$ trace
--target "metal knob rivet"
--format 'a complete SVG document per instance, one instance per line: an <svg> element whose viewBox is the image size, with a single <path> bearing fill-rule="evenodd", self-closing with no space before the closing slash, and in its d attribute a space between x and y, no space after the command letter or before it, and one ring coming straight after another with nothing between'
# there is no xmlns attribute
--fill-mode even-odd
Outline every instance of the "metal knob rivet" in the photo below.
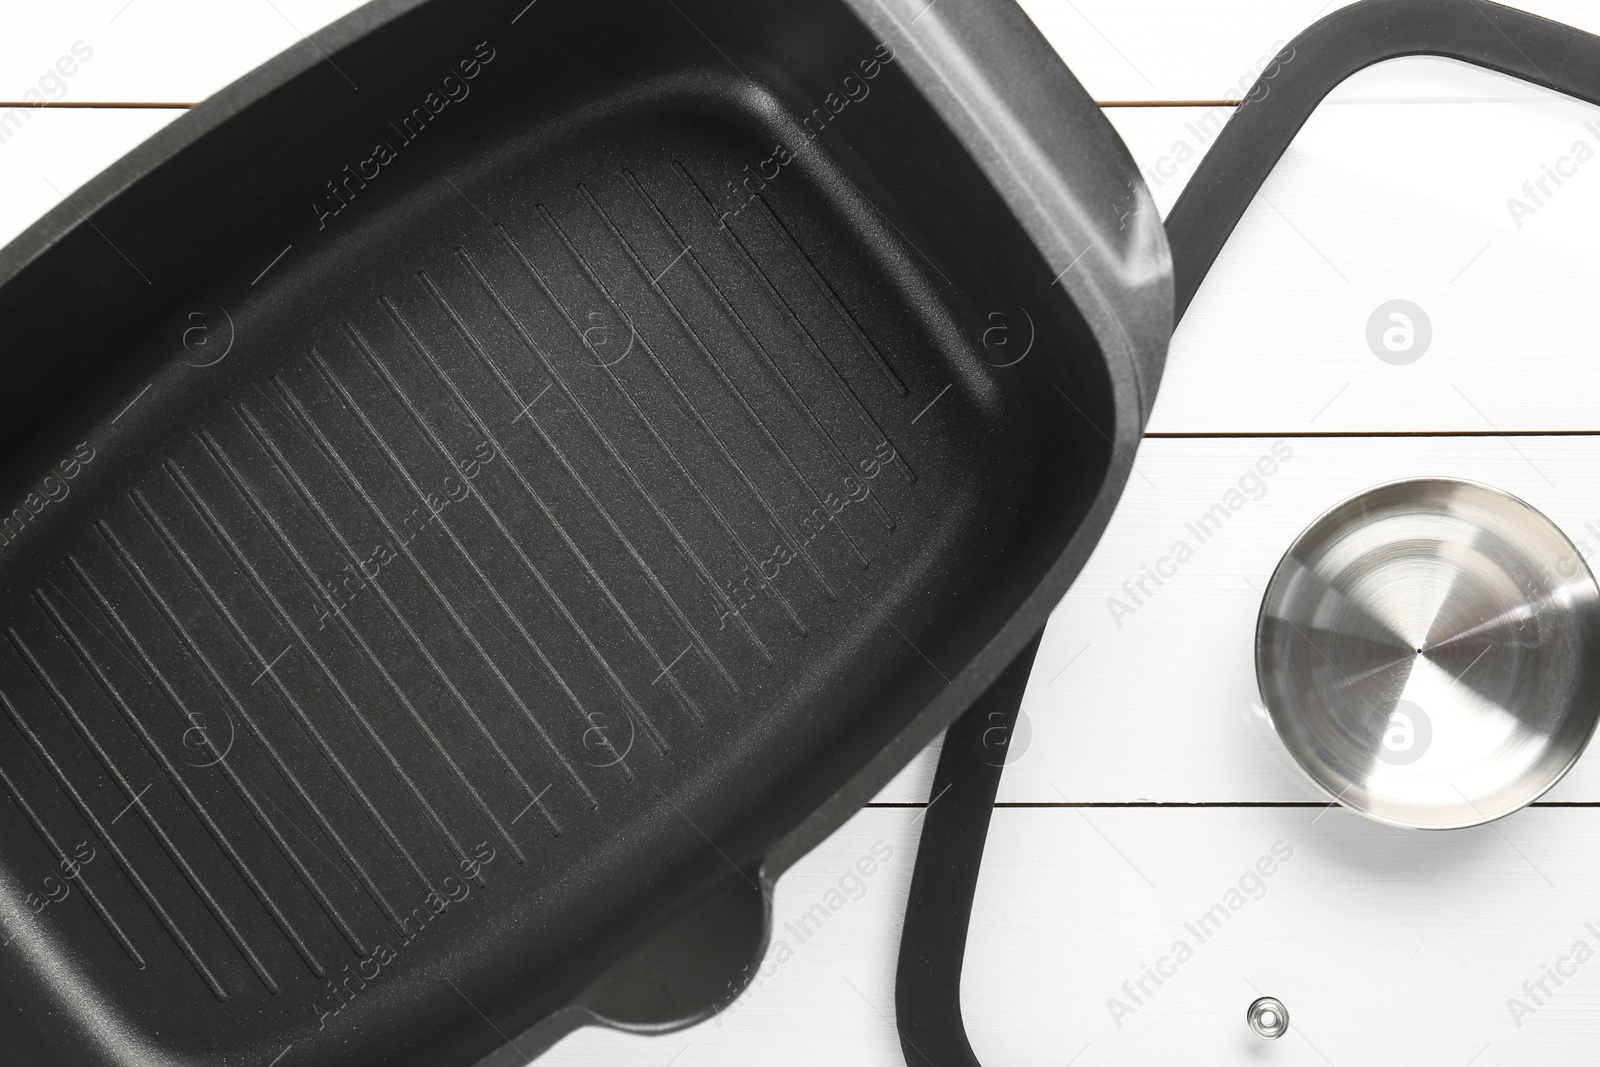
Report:
<svg viewBox="0 0 1600 1067"><path fill-rule="evenodd" d="M1254 1033L1263 1039L1275 1040L1288 1031L1289 1015L1282 1002L1272 997L1261 997L1252 1003L1247 1010L1247 1022Z"/></svg>

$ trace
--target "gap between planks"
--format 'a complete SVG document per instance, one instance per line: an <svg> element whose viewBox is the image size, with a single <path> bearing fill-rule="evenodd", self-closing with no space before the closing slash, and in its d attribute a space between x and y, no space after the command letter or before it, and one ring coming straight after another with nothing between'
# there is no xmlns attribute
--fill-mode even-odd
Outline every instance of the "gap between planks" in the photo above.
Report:
<svg viewBox="0 0 1600 1067"><path fill-rule="evenodd" d="M0 100L0 108L53 109L150 109L183 110L194 108L195 103L183 102L130 102L108 101L53 101L37 102Z"/></svg>

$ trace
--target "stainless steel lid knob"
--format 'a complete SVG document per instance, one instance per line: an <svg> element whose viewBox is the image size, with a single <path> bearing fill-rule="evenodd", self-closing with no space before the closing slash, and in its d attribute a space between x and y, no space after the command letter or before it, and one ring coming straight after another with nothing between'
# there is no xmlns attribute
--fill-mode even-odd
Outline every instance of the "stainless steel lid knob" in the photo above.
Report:
<svg viewBox="0 0 1600 1067"><path fill-rule="evenodd" d="M1289 1014L1282 1002L1272 997L1261 997L1252 1003L1247 1010L1247 1022L1251 1029L1257 1036L1274 1041L1288 1031Z"/></svg>
<svg viewBox="0 0 1600 1067"><path fill-rule="evenodd" d="M1263 598L1256 638L1257 681L1273 728L1296 762L1320 788L1345 806L1386 824L1445 830L1480 824L1516 811L1549 790L1575 762L1593 733L1600 710L1600 589L1580 553L1555 525L1524 501L1484 486L1443 479L1401 481L1372 489L1335 507L1312 524L1285 554Z"/></svg>

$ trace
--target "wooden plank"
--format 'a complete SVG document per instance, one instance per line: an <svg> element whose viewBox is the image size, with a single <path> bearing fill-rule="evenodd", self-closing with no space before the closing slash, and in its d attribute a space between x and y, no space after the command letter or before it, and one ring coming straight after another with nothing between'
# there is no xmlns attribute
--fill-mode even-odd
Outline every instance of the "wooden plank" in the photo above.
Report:
<svg viewBox="0 0 1600 1067"><path fill-rule="evenodd" d="M874 798L873 804L923 804L929 799L938 755L942 747L942 739L936 741L911 761L879 795Z"/></svg>
<svg viewBox="0 0 1600 1067"><path fill-rule="evenodd" d="M1485 482L1526 499L1552 518L1600 568L1600 438L1400 437L1396 438L1147 439L1119 508L1084 571L1050 621L1023 707L1028 727L1001 783L1000 801L1023 803L1223 802L1312 801L1322 796L1305 781L1259 718L1252 646L1260 594L1292 539L1320 513L1351 494L1396 478L1437 475ZM1248 491L1260 492L1203 544L1190 526L1265 457L1275 474L1250 480ZM1591 750L1548 798L1554 802L1600 802L1600 756ZM877 799L880 804L927 801L936 750L913 762ZM1158 564L1171 571L1174 545L1182 540L1195 554L1158 588L1144 573ZM1291 460L1278 462L1273 448L1292 450Z"/></svg>
<svg viewBox="0 0 1600 1067"><path fill-rule="evenodd" d="M20 4L7 14L7 32L0 36L0 71L5 71L0 100L19 100L31 92L52 100L195 102L213 93L321 27L361 6L360 0L264 0L258 3L217 3L206 0L79 0L71 4Z"/></svg>
<svg viewBox="0 0 1600 1067"><path fill-rule="evenodd" d="M1182 1061L1229 1067L1258 1058L1297 1067L1371 1063L1504 1067L1534 1063L1583 1063L1600 1035L1600 959L1561 962L1580 938L1600 954L1596 898L1600 869L1591 844L1600 830L1600 811L1535 808L1493 826L1435 834L1392 830L1340 811L1296 809L1054 809L997 810L979 886L963 984L964 1018L979 1059L992 1067L1093 1067ZM539 1063L608 1065L837 1064L895 1067L903 1063L891 1022L898 933L920 822L906 809L869 809L778 882L774 943L752 989L729 1012L680 1034L650 1039L589 1029L572 1036ZM1291 1011L1291 1033L1274 1044L1247 1032L1243 1011L1259 992L1282 998ZM1116 1025L1106 1003L1157 964L1173 973ZM1576 973L1535 1007L1521 988L1556 963ZM846 881L841 901L827 895L875 845L894 852L869 878ZM1204 943L1186 928L1219 904L1238 907L1206 924ZM804 942L791 930L815 905L841 905L806 927ZM1517 1027L1505 1002L1515 995L1537 1009ZM1246 880L1240 899L1228 896L1265 856L1273 875ZM1190 943L1192 959L1162 962L1178 939Z"/></svg>
<svg viewBox="0 0 1600 1067"><path fill-rule="evenodd" d="M359 0L274 0L258 3L220 4L206 0L79 0L74 4L20 5L8 15L7 33L0 40L1 100L19 99L31 89L68 100L193 102L211 94L310 33L360 6ZM1281 0L1229 0L1201 5L1181 0L1025 0L1022 5L1096 99L1132 101L1189 101L1239 97L1274 52L1321 13L1343 2L1282 4ZM1524 0L1524 9L1600 33L1600 11L1591 0ZM1415 84L1370 83L1365 91L1374 98L1451 92L1454 65L1440 63L1434 77L1441 89L1421 89ZM47 72L80 41L94 54L64 78L65 90ZM1524 98L1535 91L1507 82L1489 96ZM507 3L506 23L522 5Z"/></svg>
<svg viewBox="0 0 1600 1067"><path fill-rule="evenodd" d="M1349 1L1284 3L1280 0L1237 0L1200 4L1179 0L1021 0L1021 5L1096 99L1131 101L1190 101L1240 97L1274 53L1322 14ZM1514 6L1593 32L1600 32L1600 9L1590 0L1524 0ZM1416 92L1410 85L1398 94L1376 82L1369 87L1377 98ZM1507 83L1495 93L1521 96L1529 90ZM1442 64L1436 76L1447 86L1452 75Z"/></svg>
<svg viewBox="0 0 1600 1067"><path fill-rule="evenodd" d="M1507 200L1532 204L1523 190L1580 139L1600 153L1600 108L1553 99L1523 104L1422 104L1320 108L1243 220L1175 338L1151 430L1162 433L1600 430L1600 409L1587 401L1600 384L1588 298L1600 287L1600 162L1582 168L1531 214L1512 215ZM56 190L71 191L176 115L173 111L35 110L0 151L0 240L13 237L53 204ZM1164 210L1169 207L1227 109L1111 109ZM1414 362L1400 365L1380 359L1368 343L1367 323L1379 306L1398 297L1421 306L1432 328L1428 348ZM1528 388L1505 389L1509 363Z"/></svg>
<svg viewBox="0 0 1600 1067"><path fill-rule="evenodd" d="M1200 334L1186 329L1176 346L1154 425L1157 430L1272 429L1269 412L1285 410L1298 401L1303 412L1314 405L1330 405L1322 416L1306 420L1313 428L1339 429L1350 426L1335 419L1348 400L1348 410L1357 416L1376 407L1400 405L1388 395L1397 389L1391 376L1429 367L1427 358L1404 368L1383 363L1368 353L1358 364L1364 374L1347 387L1335 378L1317 379L1318 361L1289 373L1262 365L1270 360L1281 363L1282 355L1262 345L1248 359L1233 356L1233 351L1209 352L1183 348L1183 340ZM54 194L46 180L63 190L73 188L106 162L102 157L118 155L173 114L169 112L102 111L46 111L13 143L0 152L0 186L7 190L0 225L13 234L47 206ZM1560 346L1529 346L1515 373L1524 388L1508 390L1489 378L1495 354L1486 349L1437 364L1444 373L1431 381L1401 378L1399 391L1415 411L1425 414L1442 410L1437 397L1454 398L1455 410L1475 413L1475 407L1503 430L1520 426L1500 412L1520 402L1533 412L1554 407L1568 412L1560 420L1548 418L1558 428L1593 426L1593 376L1595 360L1583 356L1593 345L1578 338L1554 368L1539 363L1553 351L1562 353ZM1134 478L1125 505L1084 583L1092 579L1095 566L1120 544L1137 544L1141 537L1165 538L1175 524L1170 518L1198 502L1141 497L1150 489L1141 478ZM1492 438L1463 442L1448 465L1456 472L1513 488L1519 466L1530 496L1542 489L1542 480L1511 446ZM1286 787L1280 769L1265 762L1259 748L1242 748L1228 739L1213 739L1202 746L1215 751L1205 764L1226 780L1243 761L1252 768L1227 799L1264 795L1278 798L1307 795ZM1294 532L1317 511L1341 494L1383 479L1430 470L1406 462L1386 462L1381 472L1363 467L1351 472L1343 490L1309 494L1299 508L1299 517L1279 524L1269 545L1255 547L1251 563L1259 579ZM1156 791L1134 771L1120 778L1130 789L1105 792L1102 783L1070 774L1073 789L1086 788L1090 799L1129 799L1144 796L1186 800L1185 774L1170 774L1164 762L1149 769L1155 777L1167 782L1167 789ZM1201 442L1173 441L1148 444L1141 460L1145 469L1159 458L1194 453L1193 485L1222 485L1235 475L1230 471L1208 467L1217 453ZM1187 667L1214 674L1219 663L1213 646L1195 647L1181 636L1189 619L1175 617L1168 628L1152 638ZM926 757L881 798L890 801L924 801L931 776L931 757ZM1570 459L1538 460L1540 468L1589 464L1592 448L1583 442L1554 441L1516 445L1528 454L1577 448ZM1254 611L1240 587L1232 601L1216 606L1232 623L1234 640L1247 631ZM1529 261L1526 277L1537 279L1532 288L1561 289L1567 282L1555 267L1566 260ZM1308 294L1283 294L1282 311L1274 305L1258 313L1314 317L1318 305ZM1116 658L1097 675L1103 688L1087 690L1089 700L1107 699L1119 670L1140 671L1140 664ZM1022 793L1010 793L1026 780L1020 768L1007 775L1007 793L1017 799L1054 799L1048 782L1032 781ZM1102 608L1075 616L1064 610L1052 632L1075 633L1090 621L1106 622ZM1070 752L1095 750L1103 738L1067 735L1060 741L1067 767L1076 771ZM1397 459L1412 455L1416 442L1381 442L1367 448ZM1235 670L1227 683L1234 698L1254 692L1246 667ZM1585 328L1579 310L1588 303L1569 296L1570 336ZM1600 512L1569 509L1566 520L1579 529L1585 521L1600 520ZM1391 412L1390 421L1377 424L1382 428L1416 428L1416 421L1402 418L1408 412ZM1325 325L1306 332L1306 347L1323 345L1332 327ZM1596 228L1564 226L1549 239L1567 241L1570 235L1592 234ZM1112 584L1137 575L1138 560L1127 560ZM1575 189L1573 197L1551 203L1552 212L1581 202ZM1170 410L1189 411L1197 421L1188 423L1165 415ZM1275 203L1293 202L1295 196L1268 187ZM1232 456L1238 466L1254 455L1255 444L1241 446L1251 456ZM1495 334L1493 322L1481 325L1474 336ZM1216 778L1197 797L1215 797ZM1321 394L1307 396L1307 380L1324 390ZM1468 373L1474 359L1478 362L1479 385ZM1230 290L1220 275L1212 292ZM1380 114L1409 106L1393 105L1371 111ZM1297 443L1296 447L1316 450L1329 446ZM1559 388L1540 387L1543 381L1560 381ZM1235 338L1235 348L1242 349L1249 338ZM1282 324L1275 329L1287 335L1293 324ZM1497 313L1478 316L1489 321L1502 317ZM1600 783L1585 786L1591 796ZM1186 736L1183 745L1202 743ZM1531 110L1525 105L1518 105L1519 114ZM1081 582L1074 599L1088 586ZM1292 233L1278 235L1298 242ZM1465 107L1448 112L1465 115ZM1069 617L1087 621L1061 622ZM1495 306L1482 294L1485 306ZM1428 389L1433 389L1434 401L1430 403ZM1438 110L1438 105L1417 105ZM1530 118L1523 126L1537 125ZM1358 447L1350 443L1335 448ZM1459 420L1450 426L1463 428ZM1208 369L1199 369L1203 359Z"/></svg>
<svg viewBox="0 0 1600 1067"><path fill-rule="evenodd" d="M824 1064L904 1067L893 1023L893 981L900 926L921 824L919 812L906 809L870 809L858 815L779 879L774 904L773 941L752 985L729 1011L684 1032L655 1039L600 1030L579 1030L538 1061L540 1067L642 1067L769 1064L778 1067Z"/></svg>
<svg viewBox="0 0 1600 1067"><path fill-rule="evenodd" d="M26 111L27 120L0 148L0 245L10 241L68 195L183 112L170 110L127 109L43 110Z"/></svg>
<svg viewBox="0 0 1600 1067"><path fill-rule="evenodd" d="M1023 705L1031 733L1025 752L1006 768L999 799L1020 802L1223 802L1306 801L1320 798L1289 761L1258 717L1252 641L1261 593L1290 542L1323 511L1362 489L1397 478L1442 475L1487 483L1526 499L1555 522L1600 566L1600 439L1592 437L1470 438L1401 438L1153 439L1143 445L1125 495L1094 555L1050 622ZM1600 801L1600 757L1593 748L1549 797L1558 801ZM1197 528L1198 518L1234 490L1243 490L1221 530ZM1158 587L1144 572L1158 566L1169 574ZM1188 545L1193 558L1175 563L1178 542ZM1274 473L1261 476L1258 461Z"/></svg>
<svg viewBox="0 0 1600 1067"><path fill-rule="evenodd" d="M1343 812L1274 809L1090 811L1059 809L997 811L980 880L963 984L964 1018L979 1059L990 1065L1057 1067L1081 1052L1078 1067L1182 1062L1231 1066L1254 1061L1303 1067L1351 1064L1507 1065L1589 1063L1600 1026L1600 961L1579 966L1569 957L1577 941L1600 954L1600 913L1593 900L1600 876L1590 843L1600 814L1591 809L1534 809L1493 826L1436 834L1390 829ZM1269 1044L1247 1032L1244 1009L1259 995L1276 995L1290 1011L1291 1033ZM1558 962L1569 974L1531 1014L1514 1020L1506 1002L1513 995L1534 1006L1521 986ZM1122 985L1142 980L1145 966L1167 971L1162 987L1147 979L1131 998ZM1173 952L1180 941L1193 953L1180 964ZM1133 1010L1112 1012L1113 996Z"/></svg>
<svg viewBox="0 0 1600 1067"><path fill-rule="evenodd" d="M1577 173L1560 188L1545 178L1545 165L1561 163L1579 139L1600 155L1600 108L1547 96L1520 104L1430 103L1322 107L1299 137L1236 232L1175 338L1161 395L1150 428L1156 433L1421 431L1462 432L1600 429L1600 409L1586 401L1600 383L1587 299L1600 283L1600 248L1589 238L1600 223L1600 166L1565 164ZM12 193L0 208L0 238L14 236L49 206L54 196L35 169L65 192L111 162L173 112L33 111L0 152L0 178ZM1136 154L1163 209L1169 206L1230 108L1115 108L1108 111ZM1421 306L1432 331L1426 352L1401 366L1378 358L1368 340L1368 322L1395 298ZM1449 63L1468 95L1491 96L1500 77ZM1350 84L1366 95L1360 84L1410 65L1421 82L1438 61L1417 59L1358 74ZM1561 382L1561 389L1503 389L1513 359L1521 380ZM1547 195L1525 193L1523 184L1542 180ZM165 13L171 0L137 0ZM1509 308L1502 294L1510 287L1518 294Z"/></svg>
<svg viewBox="0 0 1600 1067"><path fill-rule="evenodd" d="M1600 362L1590 312L1600 272L1600 122L1600 108L1562 98L1514 104L1427 103L1320 107L1286 154L1226 246L1175 336L1150 431L1158 433L1600 430L1600 409L1587 401L1600 386ZM1199 160L1185 151L1200 148L1224 109L1116 109L1111 112L1165 211ZM1412 302L1430 327L1426 345L1391 354L1382 344L1383 308L1396 299ZM1571 173L1559 187L1544 174L1558 164ZM1369 322L1380 321L1379 340L1369 340Z"/></svg>
<svg viewBox="0 0 1600 1067"><path fill-rule="evenodd" d="M1517 1027L1505 1004L1583 938L1592 948L1594 810L1539 807L1492 827L1439 835L1408 834L1321 809L1001 808L992 829L964 985L967 1025L986 1064L1164 1062L1176 1055L1222 1065L1261 1055L1286 1064L1585 1062L1596 1035L1600 990L1588 964ZM1583 317L1595 290L1593 181L1587 168L1519 228L1495 213L1560 153L1594 112L1446 63L1415 59L1353 78L1317 115L1240 229L1177 339L1153 430L1164 433L1595 429L1593 349ZM1295 532L1338 497L1386 478L1434 472L1481 479L1526 496L1578 537L1600 512L1587 487L1596 441L1468 439L1290 440L1295 456L1183 570L1118 629L1104 604L1273 442L1151 440L1103 547L1052 622L1026 705L1033 737L1003 783L1002 801L1303 800L1315 797L1246 715L1254 689L1248 644L1259 586ZM846 1063L897 1067L902 1061L892 1023L894 952L920 824L917 809L875 808L860 814L778 883L777 932L759 984L730 1012L684 1034L654 1040L591 1030L574 1036L541 1063ZM90 0L63 12L37 5L12 14L0 46L1 95L24 92L80 38L97 50L66 83L65 100L183 100L210 93L297 39L274 5L306 31L356 4L301 0L224 7L187 0ZM1268 1L1213 3L1030 0L1029 8L1100 99L1210 99L1312 15ZM69 192L173 116L169 113L41 112L0 149L0 241L17 233L55 201L42 176ZM1293 859L1119 1028L1104 1002L1153 963L1279 839L1295 846ZM1422 303L1437 327L1430 354L1407 366L1382 363L1365 347L1364 322L1380 298ZM1143 167L1169 154L1195 109L1112 111ZM1292 1035L1269 1046L1243 1032L1242 1010L1258 989L1284 997L1294 1015ZM883 793L884 802L924 802L933 767L926 752ZM1600 800L1600 765L1591 754L1551 799ZM830 889L847 900L803 943L784 926L831 902ZM1534 10L1600 30L1600 6L1575 1ZM880 841L894 852L859 889L841 881ZM1186 173L1155 185L1165 209ZM1470 268L1441 285L1442 261Z"/></svg>

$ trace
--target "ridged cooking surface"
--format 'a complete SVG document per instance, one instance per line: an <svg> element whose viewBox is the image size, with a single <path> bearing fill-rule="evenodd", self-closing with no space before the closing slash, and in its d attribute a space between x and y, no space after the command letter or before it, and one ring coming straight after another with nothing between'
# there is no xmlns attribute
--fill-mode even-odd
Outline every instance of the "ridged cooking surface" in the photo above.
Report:
<svg viewBox="0 0 1600 1067"><path fill-rule="evenodd" d="M382 287L304 337L296 352L241 351L240 387L173 428L128 481L84 480L72 523L53 535L48 565L13 582L0 686L9 735L0 776L54 863L88 842L95 855L73 880L123 968L147 968L165 939L219 1000L279 992L306 975L331 979L393 931L405 935L423 903L498 865L534 869L587 833L585 814L638 794L663 803L654 769L759 713L775 675L809 669L874 588L904 529L895 501L919 488L905 433L936 393L907 380L764 198L725 222L687 167L673 163L593 173L513 212L457 191L483 224L454 248L437 248L411 271L379 263Z"/></svg>

